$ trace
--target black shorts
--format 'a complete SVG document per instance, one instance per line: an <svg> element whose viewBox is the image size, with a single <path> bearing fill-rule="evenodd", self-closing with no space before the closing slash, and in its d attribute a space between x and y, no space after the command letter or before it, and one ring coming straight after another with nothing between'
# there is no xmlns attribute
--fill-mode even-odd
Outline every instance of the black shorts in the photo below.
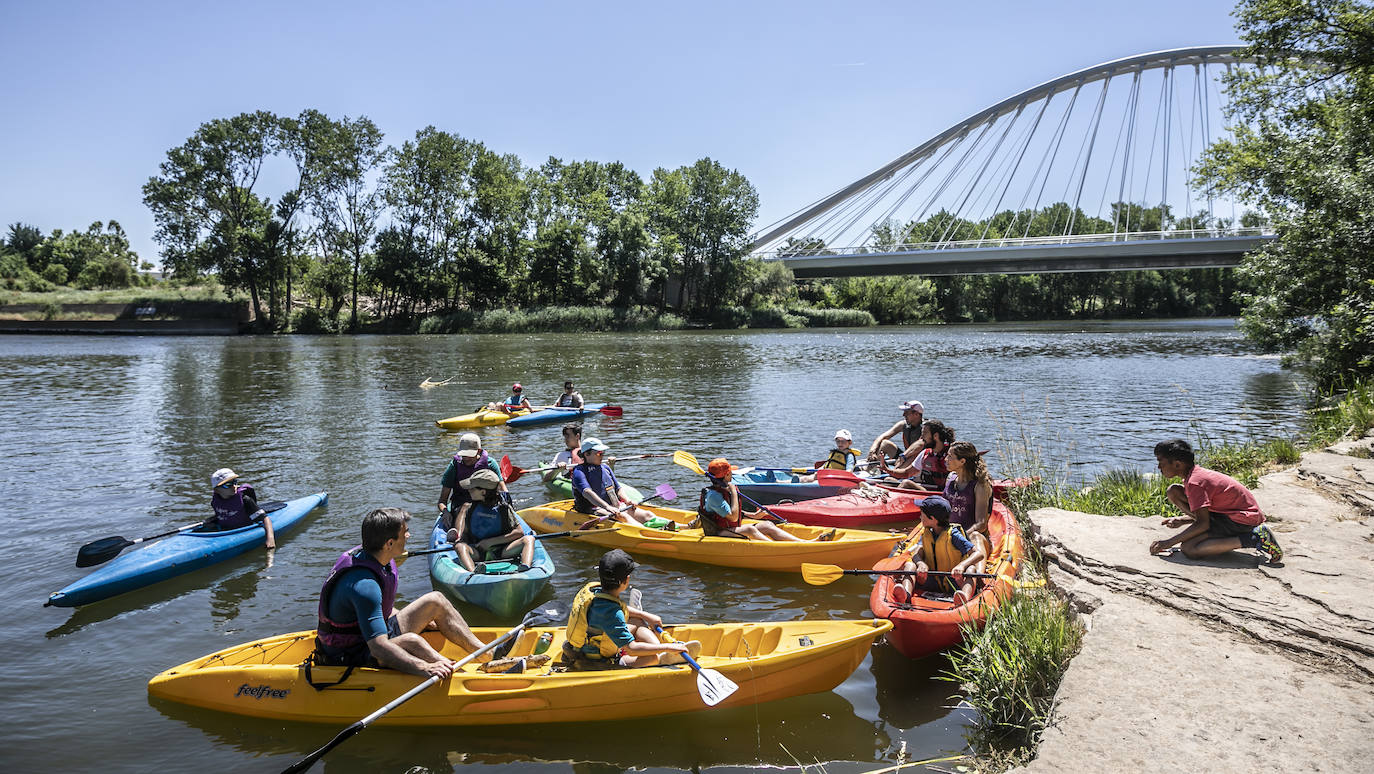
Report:
<svg viewBox="0 0 1374 774"><path fill-rule="evenodd" d="M1209 515L1209 521L1207 536L1211 538L1241 537L1253 532L1254 527L1238 524L1224 514L1212 512Z"/></svg>
<svg viewBox="0 0 1374 774"><path fill-rule="evenodd" d="M380 664L375 659L366 643L349 648L333 648L326 646L317 639L316 650L316 663L322 666L356 666L379 668ZM387 621L387 638L395 639L401 635L397 616L393 614Z"/></svg>

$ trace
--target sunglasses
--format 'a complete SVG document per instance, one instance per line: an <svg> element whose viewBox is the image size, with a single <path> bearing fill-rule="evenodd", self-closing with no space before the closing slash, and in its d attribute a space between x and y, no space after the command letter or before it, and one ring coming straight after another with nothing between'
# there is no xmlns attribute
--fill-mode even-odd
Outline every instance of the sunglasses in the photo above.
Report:
<svg viewBox="0 0 1374 774"><path fill-rule="evenodd" d="M233 482L226 482L217 486L216 488L223 489L230 489L234 486Z"/></svg>

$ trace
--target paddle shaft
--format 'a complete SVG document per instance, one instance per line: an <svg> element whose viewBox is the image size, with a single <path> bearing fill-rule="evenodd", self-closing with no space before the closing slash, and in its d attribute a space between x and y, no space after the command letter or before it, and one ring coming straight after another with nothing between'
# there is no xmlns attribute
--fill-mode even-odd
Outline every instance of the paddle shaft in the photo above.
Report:
<svg viewBox="0 0 1374 774"><path fill-rule="evenodd" d="M876 575L899 576L915 576L922 573L915 570L842 570L842 574L851 575ZM967 572L969 573L962 573L962 577L969 578L981 578L985 579L998 578L996 574ZM947 571L926 570L924 574L928 576L941 576L952 577L954 573Z"/></svg>
<svg viewBox="0 0 1374 774"><path fill-rule="evenodd" d="M535 534L533 536L536 540L540 540L563 537L573 537L585 535L590 533L584 531L565 531L553 533ZM445 552L454 550L455 546L452 544L422 550L406 552L405 556L410 557Z"/></svg>
<svg viewBox="0 0 1374 774"><path fill-rule="evenodd" d="M282 774L298 774L305 771L328 752L363 730L377 720L441 680L438 675L434 675L376 711L346 728L325 745L291 766L283 770ZM520 634L528 625L523 621L520 625L455 663L453 668L455 672L460 668L478 657L494 649L507 640Z"/></svg>

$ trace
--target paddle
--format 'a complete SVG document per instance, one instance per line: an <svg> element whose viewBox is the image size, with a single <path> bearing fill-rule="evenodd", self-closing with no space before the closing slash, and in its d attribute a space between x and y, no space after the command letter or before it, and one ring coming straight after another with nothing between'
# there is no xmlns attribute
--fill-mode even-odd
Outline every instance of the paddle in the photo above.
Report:
<svg viewBox="0 0 1374 774"><path fill-rule="evenodd" d="M650 501L659 499L670 502L677 498L677 493L668 483L662 483L656 487L655 494L646 497L637 504L632 502L621 508L619 512L627 511ZM593 525L612 518L606 515L588 520L578 527L578 532L584 532Z"/></svg>
<svg viewBox="0 0 1374 774"><path fill-rule="evenodd" d="M689 469L700 475L708 475L693 455L683 450L676 450L671 457L674 463ZM776 514L739 490L738 496L753 505L777 523L788 523L786 519Z"/></svg>
<svg viewBox="0 0 1374 774"><path fill-rule="evenodd" d="M811 585L826 585L832 583L845 575L875 575L898 576L913 576L918 575L920 571L910 570L880 570L876 569L862 570L845 570L838 566L808 563L802 563L802 572L804 580ZM968 572L961 575L965 578L982 578L989 579L999 577L993 574ZM928 570L925 574L929 576L952 576L951 572Z"/></svg>
<svg viewBox="0 0 1374 774"><path fill-rule="evenodd" d="M364 729L372 723L441 680L436 674L373 713L346 728L325 745L294 764L283 770L282 774L296 774L305 771L328 752ZM563 621L569 615L566 605L557 601L552 601L541 607L529 612L521 623L501 636L465 657L454 664L454 672L481 655L493 650L505 642L519 636L525 629L535 626L545 626Z"/></svg>
<svg viewBox="0 0 1374 774"><path fill-rule="evenodd" d="M570 412L575 412L579 414L599 413L613 417L618 417L623 416L623 407L616 405L606 405L598 409L594 410L569 406L546 405L544 406L535 407L534 411L545 410L554 410Z"/></svg>
<svg viewBox="0 0 1374 774"><path fill-rule="evenodd" d="M198 521L164 533L137 539L129 540L121 536L112 536L88 543L80 547L76 561L76 567L88 567L104 563L114 558L126 548L141 543L186 532L197 527L204 525L205 521ZM281 501L273 501L259 504L261 510L270 513L285 507L288 503Z"/></svg>
<svg viewBox="0 0 1374 774"><path fill-rule="evenodd" d="M696 673L697 688L702 699L707 706L715 706L738 690L738 685L714 669L704 669L688 652L684 651L681 654ZM655 631L663 634L663 626L656 626Z"/></svg>
<svg viewBox="0 0 1374 774"><path fill-rule="evenodd" d="M512 483L527 473L532 472L542 473L560 467L555 465L541 465L533 469L527 469L510 464L508 473L504 473L506 467L502 468L507 483ZM649 453L618 457L611 457L605 460L609 463L625 460L666 457L672 456L664 453ZM508 462L508 454L502 461L504 466Z"/></svg>
<svg viewBox="0 0 1374 774"><path fill-rule="evenodd" d="M553 533L535 534L534 539L539 540L566 537L580 537L608 532L614 532L615 528L605 528L597 530L567 531ZM401 565L409 557L453 551L454 547L453 543L440 546L428 549L406 552L396 559L397 565Z"/></svg>

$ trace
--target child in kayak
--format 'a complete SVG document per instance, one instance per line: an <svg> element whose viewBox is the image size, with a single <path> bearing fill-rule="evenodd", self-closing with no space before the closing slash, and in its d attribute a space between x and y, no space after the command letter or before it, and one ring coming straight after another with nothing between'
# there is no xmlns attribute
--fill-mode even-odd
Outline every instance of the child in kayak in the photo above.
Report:
<svg viewBox="0 0 1374 774"><path fill-rule="evenodd" d="M249 485L235 486L234 482L240 478L232 469L224 468L215 471L211 476L212 492L212 505L215 515L205 522L206 527L222 531L238 529L260 521L266 533L265 548L275 549L275 536L270 516L257 504L255 490Z"/></svg>
<svg viewBox="0 0 1374 774"><path fill-rule="evenodd" d="M1167 499L1185 515L1164 521L1167 527L1188 526L1183 531L1169 538L1154 541L1149 547L1152 554L1163 553L1177 543L1186 557L1196 559L1224 553L1242 548L1254 548L1261 552L1269 564L1280 562L1283 554L1271 531L1264 523L1266 519L1250 490L1230 476L1196 465L1193 450L1186 440L1178 439L1156 444L1154 451L1161 474L1167 478L1181 477L1182 483L1169 485Z"/></svg>
<svg viewBox="0 0 1374 774"><path fill-rule="evenodd" d="M602 555L598 565L598 580L586 584L576 595L571 606L561 662L566 668L574 671L629 667L641 667L685 663L684 652L696 657L701 652L701 643L695 640L684 643L663 640L655 631L663 625L660 617L627 604L624 597L630 586L630 575L638 566L626 551L614 549Z"/></svg>
<svg viewBox="0 0 1374 774"><path fill-rule="evenodd" d="M573 421L564 425L561 431L565 449L557 453L553 460L550 468L544 471L542 478L545 483L551 482L556 477L561 475L567 478L571 469L582 462L580 450L582 431L582 425Z"/></svg>
<svg viewBox="0 0 1374 774"><path fill-rule="evenodd" d="M744 523L744 517L757 518L760 511L744 512L742 504L742 497L731 479L733 468L726 458L716 458L709 463L707 469L710 486L702 490L697 511L699 521L705 535L730 538L740 538L757 541L809 542L770 523L762 522L751 524ZM822 541L833 540L837 530L833 529L816 539Z"/></svg>
<svg viewBox="0 0 1374 774"><path fill-rule="evenodd" d="M499 475L487 469L480 469L459 484L470 493L471 501L463 504L444 521L448 539L453 545L459 561L468 571L481 572L486 560L519 559L519 571L523 572L532 566L535 546L533 536L524 533L517 522L513 506L502 498L498 489L501 482Z"/></svg>
<svg viewBox="0 0 1374 774"><path fill-rule="evenodd" d="M986 557L982 549L967 537L962 527L952 522L950 504L944 497L936 495L920 501L921 522L925 530L911 555L916 561L906 561L901 569L909 572L914 571L917 575L903 577L893 588L893 602L904 604L918 588L925 591L940 593L954 592L953 599L956 606L972 598L975 579L964 579L963 572L982 572L982 564ZM927 576L930 571L949 572L949 576Z"/></svg>
<svg viewBox="0 0 1374 774"><path fill-rule="evenodd" d="M835 447L828 454L827 459L816 463L816 469L855 471L859 458L858 452L852 447L852 435L848 429L841 429L836 431L834 438ZM811 474L794 477L795 482L807 483L816 481L816 476Z"/></svg>
<svg viewBox="0 0 1374 774"><path fill-rule="evenodd" d="M523 395L523 386L517 382L512 385L512 394L503 401L498 403L494 402L487 405L487 411L501 411L507 414L512 414L521 410L529 411L533 410L529 402Z"/></svg>

